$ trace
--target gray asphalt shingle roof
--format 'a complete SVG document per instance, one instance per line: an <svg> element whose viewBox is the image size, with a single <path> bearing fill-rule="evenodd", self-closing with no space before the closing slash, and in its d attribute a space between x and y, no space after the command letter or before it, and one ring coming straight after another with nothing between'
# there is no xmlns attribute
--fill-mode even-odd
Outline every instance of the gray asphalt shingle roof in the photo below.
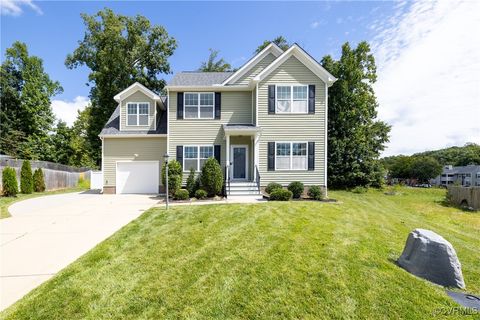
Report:
<svg viewBox="0 0 480 320"><path fill-rule="evenodd" d="M168 86L209 86L217 84L220 84L233 74L233 72L180 72L175 74L171 81L169 82Z"/></svg>

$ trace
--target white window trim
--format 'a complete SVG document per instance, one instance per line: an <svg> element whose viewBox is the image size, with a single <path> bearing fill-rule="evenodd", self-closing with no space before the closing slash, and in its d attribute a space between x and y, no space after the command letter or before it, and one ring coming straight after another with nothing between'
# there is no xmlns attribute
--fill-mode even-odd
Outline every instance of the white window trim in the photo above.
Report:
<svg viewBox="0 0 480 320"><path fill-rule="evenodd" d="M195 172L199 172L201 171L200 164L200 160L203 159L209 159L207 158L200 158L200 147L211 147L212 149L212 157L215 157L215 149L214 145L184 145L183 148L183 155L182 164L183 172L190 172L189 168L188 171L185 166L185 158L186 160L185 153L185 148L190 147L196 147L197 149L197 159L196 157L197 163L197 168L195 171ZM187 158L190 159L194 159L192 158Z"/></svg>
<svg viewBox="0 0 480 320"><path fill-rule="evenodd" d="M308 89L308 85L302 84L291 84L285 83L287 84L276 84L275 87L275 114L308 114L308 103L309 99L308 95L309 93ZM306 87L307 89L307 95L306 99L307 107L305 112L293 112L293 100L294 102L293 95L293 87ZM278 89L279 85L281 87L290 87L291 92L290 99L290 112L282 112L278 111ZM298 99L294 101L302 101L304 100L298 100Z"/></svg>
<svg viewBox="0 0 480 320"><path fill-rule="evenodd" d="M126 126L131 127L143 127L150 126L149 122L148 124L150 117L150 102L127 102L126 105ZM147 124L145 125L140 125L139 122L139 105L142 104L147 104L148 108L147 106L148 113L147 111ZM137 124L129 124L129 116L128 109L129 105L136 105L136 114Z"/></svg>
<svg viewBox="0 0 480 320"><path fill-rule="evenodd" d="M275 144L275 151L274 149L275 155L275 171L308 171L308 163L309 149L308 142L304 141L276 141ZM304 169L296 169L292 168L293 160L293 144L296 143L302 143L306 144L306 168ZM281 144L279 143L286 143L290 144L290 168L288 169L281 169L277 168L277 144Z"/></svg>
<svg viewBox="0 0 480 320"><path fill-rule="evenodd" d="M213 92L184 92L183 99L184 99L183 104L183 119L192 120L196 120L215 119L215 93ZM212 94L213 96L213 106L212 104L213 109L212 113L212 117L200 117L200 94ZM196 94L198 95L197 104L197 117L195 118L190 118L186 117L185 107L186 107L185 101L186 99L186 95L189 94ZM193 105L188 105L191 106Z"/></svg>

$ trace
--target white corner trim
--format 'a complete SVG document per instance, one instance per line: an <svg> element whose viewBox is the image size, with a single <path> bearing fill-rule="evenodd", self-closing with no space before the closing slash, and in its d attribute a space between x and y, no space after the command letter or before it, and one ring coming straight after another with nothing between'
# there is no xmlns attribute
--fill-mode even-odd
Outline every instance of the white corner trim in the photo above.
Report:
<svg viewBox="0 0 480 320"><path fill-rule="evenodd" d="M166 112L167 120L167 149L166 149L167 154L170 154L170 143L169 139L170 123L170 113L169 115L170 109L170 93L167 87L167 108Z"/></svg>
<svg viewBox="0 0 480 320"><path fill-rule="evenodd" d="M296 44L294 44L286 51L256 76L252 79L256 82L262 81L266 77L292 56L296 57L301 62L321 79L330 87L337 79L332 75L325 69L307 53L300 47Z"/></svg>
<svg viewBox="0 0 480 320"><path fill-rule="evenodd" d="M327 160L328 162L328 87L329 86L325 85L325 120L324 137L325 141L324 142L324 154L325 152L324 159L324 173L325 193L326 198L327 196L327 181L328 165Z"/></svg>
<svg viewBox="0 0 480 320"><path fill-rule="evenodd" d="M279 57L283 52L277 45L272 42L260 52L254 56L238 70L234 73L221 84L224 85L237 80L246 73L250 70L260 61L270 53L272 53L275 57Z"/></svg>
<svg viewBox="0 0 480 320"><path fill-rule="evenodd" d="M150 98L156 101L161 101L160 96L159 96L155 93L141 84L137 82L136 82L121 92L114 96L114 100L118 102L126 97L135 91L140 91L142 92Z"/></svg>

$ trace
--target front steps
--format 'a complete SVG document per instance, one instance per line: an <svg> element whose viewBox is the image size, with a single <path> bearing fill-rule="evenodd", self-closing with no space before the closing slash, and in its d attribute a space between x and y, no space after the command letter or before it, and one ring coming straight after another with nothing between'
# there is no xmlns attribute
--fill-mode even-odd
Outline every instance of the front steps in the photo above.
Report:
<svg viewBox="0 0 480 320"><path fill-rule="evenodd" d="M228 190L228 186L227 189L227 196L248 196L261 195L261 194L256 182L248 181L243 182L237 181L231 181L230 184L229 193Z"/></svg>

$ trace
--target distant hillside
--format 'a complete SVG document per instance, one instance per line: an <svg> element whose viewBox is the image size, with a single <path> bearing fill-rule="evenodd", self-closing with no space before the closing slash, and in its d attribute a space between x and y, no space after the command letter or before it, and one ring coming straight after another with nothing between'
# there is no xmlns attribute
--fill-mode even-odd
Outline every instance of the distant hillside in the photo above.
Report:
<svg viewBox="0 0 480 320"><path fill-rule="evenodd" d="M445 165L462 166L470 164L480 165L480 145L473 143L469 143L462 147L451 147L443 149L423 152L414 154L411 156L414 157L428 156L437 160L441 165ZM384 163L388 165L391 161L395 160L398 156L393 156L382 159Z"/></svg>
<svg viewBox="0 0 480 320"><path fill-rule="evenodd" d="M414 156L429 156L435 158L440 164L445 165L464 166L470 164L480 165L480 145L472 143L469 143L462 147L452 147L438 150L430 151L414 154Z"/></svg>

